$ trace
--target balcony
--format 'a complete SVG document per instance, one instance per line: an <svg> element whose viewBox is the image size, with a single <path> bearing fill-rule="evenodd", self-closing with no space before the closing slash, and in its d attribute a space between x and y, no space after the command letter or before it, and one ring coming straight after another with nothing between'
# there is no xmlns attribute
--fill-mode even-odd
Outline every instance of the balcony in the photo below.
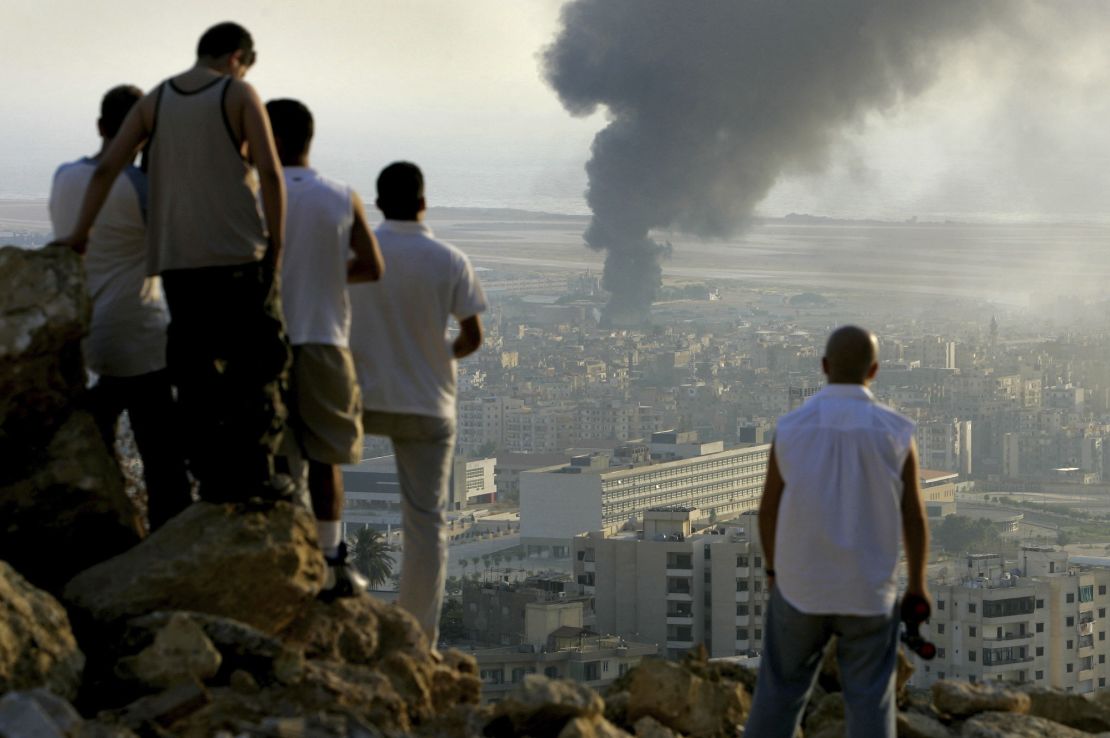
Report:
<svg viewBox="0 0 1110 738"><path fill-rule="evenodd" d="M1026 656L1026 657L1013 658L1005 660L999 660L983 664L983 670L986 671L990 670L992 671L1007 668L1013 665L1018 664L1030 663L1034 661L1033 657Z"/></svg>
<svg viewBox="0 0 1110 738"><path fill-rule="evenodd" d="M983 636L982 640L986 642L992 642L1011 641L1032 639L1035 634L1028 632L1026 633L1005 633L1001 636Z"/></svg>
<svg viewBox="0 0 1110 738"><path fill-rule="evenodd" d="M693 602L692 592L688 591L683 592L677 591L666 593L666 600L674 602Z"/></svg>
<svg viewBox="0 0 1110 738"><path fill-rule="evenodd" d="M671 577L692 578L692 568L678 568L670 566L665 570L666 576Z"/></svg>
<svg viewBox="0 0 1110 738"><path fill-rule="evenodd" d="M738 591L736 594L735 602L746 603L750 601L750 591Z"/></svg>
<svg viewBox="0 0 1110 738"><path fill-rule="evenodd" d="M684 625L688 625L692 626L694 623L694 617L691 615L668 614L666 618L666 625L676 625L680 626Z"/></svg>

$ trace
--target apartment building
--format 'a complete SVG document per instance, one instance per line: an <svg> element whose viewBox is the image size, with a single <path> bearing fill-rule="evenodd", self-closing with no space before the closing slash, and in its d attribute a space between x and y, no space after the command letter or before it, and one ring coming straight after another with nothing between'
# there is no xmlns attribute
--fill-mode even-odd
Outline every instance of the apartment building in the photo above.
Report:
<svg viewBox="0 0 1110 738"><path fill-rule="evenodd" d="M1107 610L1110 605L1110 559L1069 559L1067 552L1028 546L1022 549L1020 562L1006 562L997 554L970 554L961 563L960 571L948 581L930 584L935 605L928 631L939 652L934 661L923 663L911 680L916 686L927 686L938 679L1027 683L1085 694L1105 687L1110 676Z"/></svg>
<svg viewBox="0 0 1110 738"><path fill-rule="evenodd" d="M698 521L726 520L758 507L770 451L768 443L649 465L614 467L597 463L595 457L576 457L568 463L520 473L521 543L531 555L568 556L571 539L583 532L602 531L612 535L628 524L642 519L646 511L661 506L684 506L696 511Z"/></svg>
<svg viewBox="0 0 1110 738"><path fill-rule="evenodd" d="M768 594L754 516L743 516L744 527L714 527L703 533L693 533L694 510L674 507L646 511L643 530L608 536L599 531L576 537L572 543L574 574L591 601L585 625L635 641L660 643L660 655L676 660L699 643L703 642L712 657L754 654L762 649L764 611Z"/></svg>

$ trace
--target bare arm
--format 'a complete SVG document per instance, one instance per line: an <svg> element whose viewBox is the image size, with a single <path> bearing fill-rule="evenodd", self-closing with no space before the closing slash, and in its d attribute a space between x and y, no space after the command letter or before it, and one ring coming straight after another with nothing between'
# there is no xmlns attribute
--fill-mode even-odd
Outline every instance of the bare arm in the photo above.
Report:
<svg viewBox="0 0 1110 738"><path fill-rule="evenodd" d="M461 359L475 352L480 346L483 339L483 331L480 319L477 314L460 321L460 332L453 344L453 354L456 359Z"/></svg>
<svg viewBox="0 0 1110 738"><path fill-rule="evenodd" d="M925 509L920 489L916 444L912 443L902 472L903 492L901 508L904 545L906 554L908 580L907 593L919 595L928 599L926 580L926 567L929 542L929 534Z"/></svg>
<svg viewBox="0 0 1110 738"><path fill-rule="evenodd" d="M354 215L350 243L350 247L356 257L348 262L347 271L347 283L378 281L384 272L384 263L377 240L368 225L363 205L357 194L352 192L352 203Z"/></svg>
<svg viewBox="0 0 1110 738"><path fill-rule="evenodd" d="M760 505L758 525L766 570L773 571L775 556L775 537L779 508L785 485L778 467L774 445L772 445L765 482ZM769 574L767 578L769 588L774 586L774 574Z"/></svg>
<svg viewBox="0 0 1110 738"><path fill-rule="evenodd" d="M284 241L284 226L286 197L282 170L274 142L269 119L262 102L254 88L245 82L237 81L233 85L241 90L242 99L242 125L243 135L258 173L265 221L269 235L276 273L280 273L282 248Z"/></svg>
<svg viewBox="0 0 1110 738"><path fill-rule="evenodd" d="M83 255L86 249L90 231L118 175L134 158L138 149L146 140L149 134L142 107L154 104L149 95L130 110L120 129L99 161L86 189L78 217L72 232L56 240L53 244L64 245Z"/></svg>

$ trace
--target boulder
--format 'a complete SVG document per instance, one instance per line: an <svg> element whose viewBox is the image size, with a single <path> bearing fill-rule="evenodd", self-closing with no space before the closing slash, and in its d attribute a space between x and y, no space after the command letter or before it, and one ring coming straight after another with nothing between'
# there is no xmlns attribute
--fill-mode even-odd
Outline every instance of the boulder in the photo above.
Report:
<svg viewBox="0 0 1110 738"><path fill-rule="evenodd" d="M734 735L735 726L744 724L750 705L750 697L740 684L723 680L715 682L700 677L676 663L660 660L650 660L643 662L629 672L627 722L633 724L644 716L650 716L676 731L698 738Z"/></svg>
<svg viewBox="0 0 1110 738"><path fill-rule="evenodd" d="M954 734L949 728L931 716L915 712L900 712L897 716L897 734L899 738L953 738Z"/></svg>
<svg viewBox="0 0 1110 738"><path fill-rule="evenodd" d="M982 712L967 720L963 725L959 735L964 738L1089 738L1089 734L1040 717L1010 712Z"/></svg>
<svg viewBox="0 0 1110 738"><path fill-rule="evenodd" d="M952 680L942 680L931 685L934 705L938 712L956 717L964 717L987 711L997 711L1019 713L1028 713L1030 705L1030 698L1026 693L990 682L972 683L960 682Z"/></svg>
<svg viewBox="0 0 1110 738"><path fill-rule="evenodd" d="M68 738L74 735L83 722L76 710L65 700L44 688L39 688L23 692L9 692L0 699L0 736L44 738Z"/></svg>
<svg viewBox="0 0 1110 738"><path fill-rule="evenodd" d="M6 245L0 249L0 457L13 464L23 460L12 452L39 444L52 433L86 383L79 341L86 333L92 308L85 287L81 257L67 249L57 247L31 250Z"/></svg>
<svg viewBox="0 0 1110 738"><path fill-rule="evenodd" d="M310 604L324 582L325 564L316 542L314 521L310 512L285 502L259 509L200 502L191 506L133 549L80 573L65 586L64 597L69 604L99 624L116 623L157 610L191 610L235 619L272 635L290 624Z"/></svg>
<svg viewBox="0 0 1110 738"><path fill-rule="evenodd" d="M534 674L525 675L520 685L495 706L492 718L484 729L485 735L494 737L503 736L527 735L536 738L557 738L568 723L578 718L593 721L602 717L604 704L600 696L586 686L567 680L557 680Z"/></svg>
<svg viewBox="0 0 1110 738"><path fill-rule="evenodd" d="M100 436L91 415L79 409L67 415L43 447L27 451L20 456L34 463L24 474L11 475L12 468L5 463L0 472L0 557L8 561L36 585L57 594L71 577L83 569L128 550L142 539L142 527L137 511L126 495L117 463Z"/></svg>
<svg viewBox="0 0 1110 738"><path fill-rule="evenodd" d="M653 718L649 716L644 716L635 722L634 729L636 738L681 738L673 730L663 725Z"/></svg>
<svg viewBox="0 0 1110 738"><path fill-rule="evenodd" d="M577 717L567 722L557 738L628 738L629 734L608 722L602 717L591 718Z"/></svg>
<svg viewBox="0 0 1110 738"><path fill-rule="evenodd" d="M184 613L174 613L157 632L152 643L137 654L120 660L117 665L117 670L124 672L130 677L149 687L165 689L180 684L208 680L219 672L222 656L202 628Z"/></svg>
<svg viewBox="0 0 1110 738"><path fill-rule="evenodd" d="M1110 731L1110 706L1095 702L1083 695L1048 689L1026 688L1031 701L1028 714L1050 720L1074 728L1091 733Z"/></svg>
<svg viewBox="0 0 1110 738"><path fill-rule="evenodd" d="M85 660L72 633L66 611L51 595L32 586L7 563L0 561L0 693L44 687L68 699L74 698L77 693Z"/></svg>

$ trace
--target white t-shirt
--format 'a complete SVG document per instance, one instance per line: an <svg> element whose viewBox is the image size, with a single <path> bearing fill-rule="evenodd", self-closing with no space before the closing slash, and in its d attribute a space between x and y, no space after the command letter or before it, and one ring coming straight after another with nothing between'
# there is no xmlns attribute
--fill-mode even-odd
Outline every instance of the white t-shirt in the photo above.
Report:
<svg viewBox="0 0 1110 738"><path fill-rule="evenodd" d="M460 321L483 312L488 304L468 258L457 248L434 238L430 229L420 222L385 220L376 231L386 270L380 282L349 285L353 316L350 345L362 391L364 409L370 410L451 418L455 417L456 365L446 333L450 316Z"/></svg>
<svg viewBox="0 0 1110 738"><path fill-rule="evenodd" d="M87 287L93 303L90 333L83 345L88 367L101 376L131 377L163 369L166 365L166 334L168 316L158 277L148 277L146 273L147 250L145 243L146 177L139 169L130 165L115 181L90 233L85 260ZM49 203L49 210L55 237L62 237L71 233L76 223L85 192L97 164L89 158L84 158L59 167L54 176Z"/></svg>
<svg viewBox="0 0 1110 738"><path fill-rule="evenodd" d="M309 167L285 167L284 172L287 196L286 227L282 271L282 298L289 340L294 345L313 343L347 347L350 329L350 308L346 284L352 225L354 220L352 191L347 186L323 177Z"/></svg>
<svg viewBox="0 0 1110 738"><path fill-rule="evenodd" d="M797 610L811 614L876 615L891 614L896 597L896 573L901 535L902 472L914 435L914 422L875 401L870 391L861 385L829 384L799 408L780 419L775 436L775 456L785 484L776 527L775 550L776 585L784 598Z"/></svg>

